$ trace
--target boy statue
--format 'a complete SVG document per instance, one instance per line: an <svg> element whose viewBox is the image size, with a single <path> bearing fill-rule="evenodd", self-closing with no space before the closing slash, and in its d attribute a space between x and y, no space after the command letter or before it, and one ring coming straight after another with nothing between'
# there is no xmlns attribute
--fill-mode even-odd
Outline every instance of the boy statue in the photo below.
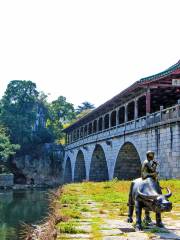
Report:
<svg viewBox="0 0 180 240"><path fill-rule="evenodd" d="M146 153L147 159L143 162L141 170L141 175L142 179L147 179L145 178L151 177L155 180L157 181L158 172L156 170L158 164L157 161L154 160L154 153L153 151L149 151Z"/></svg>

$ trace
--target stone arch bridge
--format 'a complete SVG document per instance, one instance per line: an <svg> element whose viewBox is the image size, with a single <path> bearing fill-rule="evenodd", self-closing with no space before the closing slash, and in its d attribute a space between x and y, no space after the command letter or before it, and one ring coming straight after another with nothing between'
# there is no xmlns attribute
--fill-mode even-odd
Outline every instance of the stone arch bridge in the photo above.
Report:
<svg viewBox="0 0 180 240"><path fill-rule="evenodd" d="M88 114L64 130L66 134L66 139L64 165L64 183L75 182L80 182L84 180L97 181L103 181L115 178L127 180L135 178L140 176L141 163L145 159L147 150L153 150L155 153L155 157L159 164L159 174L161 178L180 178L180 84L180 62L174 65L163 72L157 74L140 80L136 82L127 89L111 99Z"/></svg>

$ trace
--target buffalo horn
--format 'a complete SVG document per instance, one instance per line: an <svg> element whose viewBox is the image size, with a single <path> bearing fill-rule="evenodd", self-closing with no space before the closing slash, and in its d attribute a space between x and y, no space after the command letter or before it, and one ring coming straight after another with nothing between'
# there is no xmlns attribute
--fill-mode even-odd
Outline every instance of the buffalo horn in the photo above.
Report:
<svg viewBox="0 0 180 240"><path fill-rule="evenodd" d="M168 193L166 194L165 195L166 199L167 198L171 197L172 193L169 188L166 188Z"/></svg>
<svg viewBox="0 0 180 240"><path fill-rule="evenodd" d="M153 199L157 198L157 195L149 195L142 193L138 188L138 195L143 198L148 200L149 199Z"/></svg>

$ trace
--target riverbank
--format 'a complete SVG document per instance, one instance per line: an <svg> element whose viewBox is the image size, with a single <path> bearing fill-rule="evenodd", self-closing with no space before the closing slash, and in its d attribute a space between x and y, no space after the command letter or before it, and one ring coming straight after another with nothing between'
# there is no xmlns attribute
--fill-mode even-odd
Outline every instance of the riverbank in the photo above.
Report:
<svg viewBox="0 0 180 240"><path fill-rule="evenodd" d="M77 184L71 184L65 185L54 194L51 207L51 214L45 223L41 227L37 226L31 238L27 238L28 240L33 239L49 240L56 239L62 240L79 239L106 240L117 239L115 240L124 239L157 239L165 235L171 239L178 239L180 226L178 225L180 220L180 194L180 181L178 180L161 181L161 186L164 187L168 186L172 190L173 194L171 200L173 203L173 208L172 212L163 214L162 216L166 228L160 229L154 226L141 232L135 232L133 225L126 223L127 213L127 204L130 181L118 181L114 180L112 181L99 183L85 182ZM152 213L152 218L154 221L154 214Z"/></svg>

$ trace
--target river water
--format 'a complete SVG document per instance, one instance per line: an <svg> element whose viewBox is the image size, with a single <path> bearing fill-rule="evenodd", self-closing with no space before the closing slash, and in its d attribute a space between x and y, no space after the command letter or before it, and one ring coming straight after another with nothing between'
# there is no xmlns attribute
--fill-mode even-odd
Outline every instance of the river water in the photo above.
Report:
<svg viewBox="0 0 180 240"><path fill-rule="evenodd" d="M29 224L36 224L42 220L43 218L47 216L48 212L48 190L34 189L30 190L18 190L4 191L0 191L0 240L20 240L20 234L21 226L22 222Z"/></svg>

